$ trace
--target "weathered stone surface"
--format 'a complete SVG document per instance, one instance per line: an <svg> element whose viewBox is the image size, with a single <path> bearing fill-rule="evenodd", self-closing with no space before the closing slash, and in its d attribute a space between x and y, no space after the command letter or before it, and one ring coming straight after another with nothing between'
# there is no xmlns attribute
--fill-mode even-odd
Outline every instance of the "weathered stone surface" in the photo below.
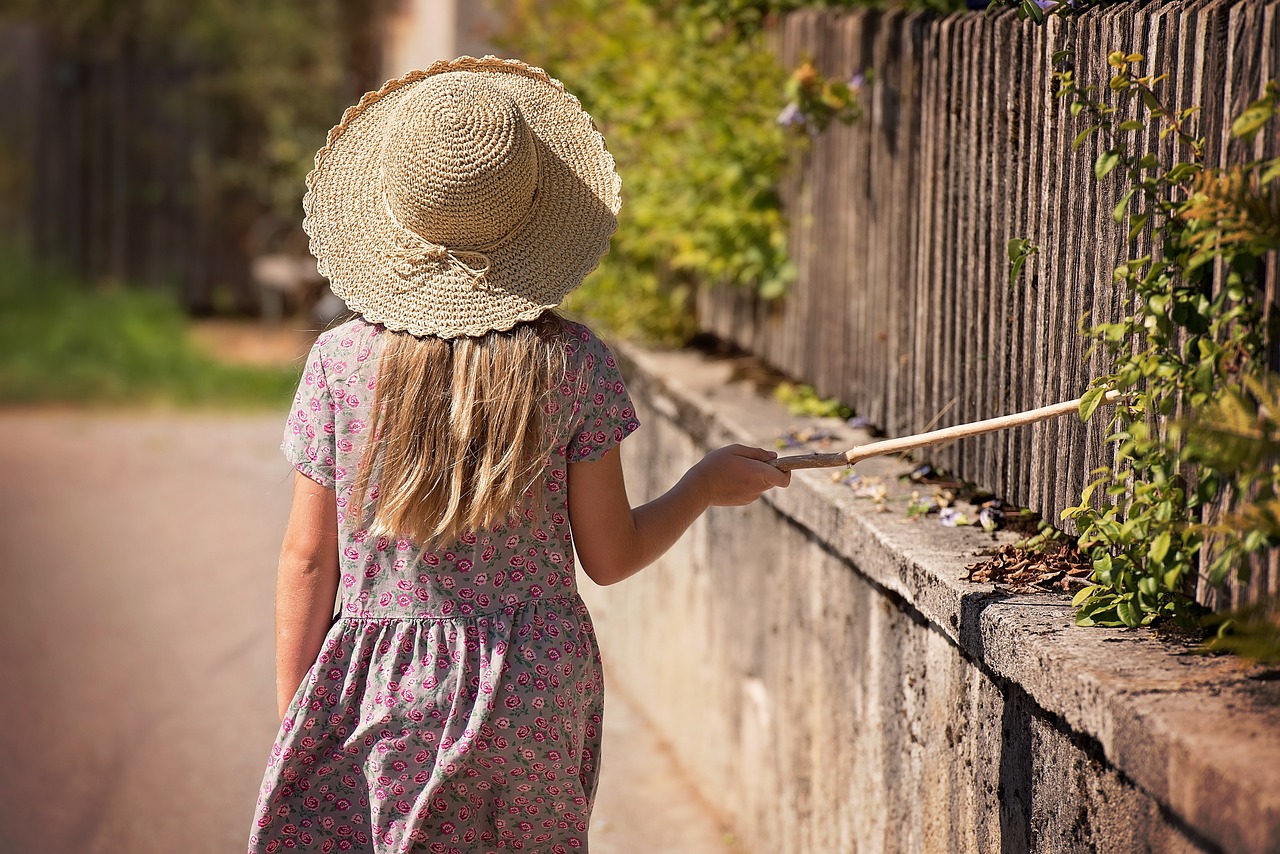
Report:
<svg viewBox="0 0 1280 854"><path fill-rule="evenodd" d="M906 520L900 460L872 460L856 470L886 475L890 512L880 512L822 472L797 472L791 486L746 509L714 509L659 563L619 587L587 590L611 678L626 684L706 797L728 815L748 849L765 852L1020 851L1280 851L1280 721L1273 684L1248 680L1236 661L1182 655L1145 633L1075 628L1065 596L1005 596L990 586L963 582L964 566L993 541L981 531ZM632 500L645 500L671 485L709 447L736 441L769 446L795 419L733 377L733 362L620 347L645 427L623 444ZM868 437L839 423L823 423L853 444Z"/></svg>

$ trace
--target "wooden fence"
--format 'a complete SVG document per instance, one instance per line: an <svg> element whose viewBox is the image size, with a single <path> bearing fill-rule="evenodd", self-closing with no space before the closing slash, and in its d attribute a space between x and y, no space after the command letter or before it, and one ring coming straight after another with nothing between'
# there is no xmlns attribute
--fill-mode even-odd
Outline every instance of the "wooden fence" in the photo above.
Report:
<svg viewBox="0 0 1280 854"><path fill-rule="evenodd" d="M1280 77L1280 3L1195 0L1183 3L1116 6L1069 21L1053 17L1041 27L1006 12L995 15L804 11L787 16L777 36L782 61L791 68L806 56L828 77L874 69L875 82L864 91L865 118L851 127L834 124L819 136L785 189L798 280L785 300L770 305L740 291L713 288L699 298L701 325L849 404L894 436L1078 397L1107 364L1077 332L1084 313L1096 321L1117 317L1124 294L1112 281L1112 269L1135 250L1111 218L1121 191L1115 174L1098 183L1092 175L1101 140L1071 150L1080 125L1052 93L1051 58L1067 50L1082 82L1107 85L1106 54L1119 49L1145 54L1152 66L1170 74L1162 90L1173 104L1203 106L1194 120L1211 164L1257 154L1280 155L1280 139L1258 140L1249 152L1229 135L1230 119L1261 93L1265 80ZM1078 498L1092 468L1111 461L1101 417L1086 426L1067 418L937 449L929 456L942 466L1054 521ZM1232 592L1232 602L1276 592L1280 576L1274 556L1259 566L1248 590ZM1022 236L1041 247L1011 288L1006 244ZM1217 603L1202 582L1202 601ZM1273 263L1268 298L1275 292Z"/></svg>
<svg viewBox="0 0 1280 854"><path fill-rule="evenodd" d="M231 298L252 305L240 225L210 197L199 166L214 167L219 129L205 101L190 92L191 71L126 50L94 58L62 50L34 24L0 24L0 94L9 108L0 124L0 150L6 175L3 216L13 227L6 230L42 257L56 259L87 278L127 280L172 288L197 312L211 308L217 283L228 284Z"/></svg>

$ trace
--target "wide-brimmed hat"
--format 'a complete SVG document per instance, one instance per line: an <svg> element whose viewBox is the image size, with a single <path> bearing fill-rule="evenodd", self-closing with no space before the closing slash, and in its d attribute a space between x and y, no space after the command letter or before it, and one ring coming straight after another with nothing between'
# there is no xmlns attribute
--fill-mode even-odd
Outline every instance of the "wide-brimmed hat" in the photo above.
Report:
<svg viewBox="0 0 1280 854"><path fill-rule="evenodd" d="M333 292L365 319L419 336L476 336L536 318L580 284L607 251L621 201L621 182L601 134L576 98L542 69L494 57L462 57L404 75L365 95L330 132L307 179L304 226L321 273L328 278Z"/></svg>

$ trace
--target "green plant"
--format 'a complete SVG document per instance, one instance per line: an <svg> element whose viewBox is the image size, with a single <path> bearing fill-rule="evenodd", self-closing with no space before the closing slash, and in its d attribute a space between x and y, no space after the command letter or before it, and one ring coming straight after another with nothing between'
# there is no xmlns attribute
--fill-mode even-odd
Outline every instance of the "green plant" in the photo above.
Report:
<svg viewBox="0 0 1280 854"><path fill-rule="evenodd" d="M1263 251L1277 248L1273 181L1278 173L1275 161L1236 163L1222 170L1203 165L1203 142L1190 131L1194 107L1176 110L1164 103L1155 89L1163 78L1137 72L1143 55L1116 51L1107 58L1114 70L1104 99L1096 85L1080 85L1062 54L1055 56L1057 94L1090 123L1076 138L1076 147L1100 132L1106 144L1093 169L1099 182L1115 171L1127 185L1113 213L1132 241L1145 237L1152 251L1116 266L1115 277L1133 298L1130 311L1117 321L1095 324L1088 332L1111 357L1111 372L1097 379L1082 401L1081 418L1091 418L1107 388L1127 391L1109 418L1115 464L1097 469L1079 504L1063 512L1079 527L1079 545L1093 561L1093 583L1075 596L1078 624L1142 626L1164 616L1191 623L1199 612L1188 592L1190 579L1206 557L1208 582L1221 585L1232 571L1246 578L1250 557L1275 539L1238 515L1202 520L1208 505L1265 505L1274 499L1280 479L1276 468L1252 464L1231 468L1207 452L1208 426L1228 407L1256 394L1265 375L1260 300ZM1233 131L1242 138L1274 115L1277 87L1268 83L1265 96L1248 109ZM1152 125L1175 142L1176 162L1166 164L1144 144ZM1177 412L1191 413L1185 427L1166 421Z"/></svg>
<svg viewBox="0 0 1280 854"><path fill-rule="evenodd" d="M808 58L797 66L788 79L785 90L788 101L777 119L778 123L798 134L816 135L825 130L832 120L838 120L845 124L850 124L860 119L863 114L860 98L862 87L872 79L870 73L857 72L848 80L833 80L822 75Z"/></svg>
<svg viewBox="0 0 1280 854"><path fill-rule="evenodd" d="M787 77L766 43L765 33L781 14L803 7L854 8L884 5L876 0L518 0L504 5L505 28L496 40L504 50L545 68L579 96L604 132L623 178L626 202L611 253L568 305L611 332L676 344L694 332L691 304L698 288L717 285L752 288L765 299L782 298L796 273L786 250L786 223L777 189L795 148L787 130L811 121L852 120L859 112L857 80L819 80L817 73ZM958 0L910 0L909 8L963 9Z"/></svg>
<svg viewBox="0 0 1280 854"><path fill-rule="evenodd" d="M777 400L786 406L791 415L813 417L832 417L847 419L853 416L853 411L834 397L824 399L819 397L814 388L808 385L785 382L778 385L774 393Z"/></svg>
<svg viewBox="0 0 1280 854"><path fill-rule="evenodd" d="M48 265L38 265L16 251L0 246L0 403L170 404L229 408L262 407L282 408L291 399L298 377L298 369L229 365L205 355L192 344L186 318L168 294L113 284L87 285Z"/></svg>
<svg viewBox="0 0 1280 854"><path fill-rule="evenodd" d="M961 0L904 0L898 3L887 0L689 0L685 5L689 12L699 18L716 21L732 27L741 35L753 35L766 27L781 15L804 8L852 9L857 8L887 8L926 9L944 14L965 9L967 5Z"/></svg>
<svg viewBox="0 0 1280 854"><path fill-rule="evenodd" d="M1207 621L1216 632L1203 646L1206 652L1227 652L1258 662L1271 665L1280 664L1280 599L1273 597L1242 608L1229 615L1215 615Z"/></svg>
<svg viewBox="0 0 1280 854"><path fill-rule="evenodd" d="M1040 249L1039 245L1032 244L1027 238L1017 237L1009 240L1007 244L1007 252L1010 263L1009 285L1013 287L1027 259L1033 255L1038 253Z"/></svg>
<svg viewBox="0 0 1280 854"><path fill-rule="evenodd" d="M606 328L675 343L692 333L691 297L699 286L718 284L751 287L768 296L780 296L795 273L787 257L785 223L776 187L789 158L787 140L775 120L781 107L785 75L756 30L738 28L731 17L712 17L696 6L670 0L525 0L507 5L507 28L501 46L545 68L579 96L604 133L622 176L626 202L612 250L570 305Z"/></svg>
<svg viewBox="0 0 1280 854"><path fill-rule="evenodd" d="M1016 547L1032 553L1041 553L1059 546L1067 539L1066 533L1052 525L1048 521L1041 519L1037 521L1037 533L1015 543Z"/></svg>

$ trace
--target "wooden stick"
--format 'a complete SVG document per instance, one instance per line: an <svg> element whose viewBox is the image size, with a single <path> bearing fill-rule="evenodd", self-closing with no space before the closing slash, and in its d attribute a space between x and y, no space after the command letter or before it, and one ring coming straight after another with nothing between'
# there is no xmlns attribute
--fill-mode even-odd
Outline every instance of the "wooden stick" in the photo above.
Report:
<svg viewBox="0 0 1280 854"><path fill-rule="evenodd" d="M1079 411L1081 398L1022 412L903 437L875 442L854 448L842 453L814 453L777 458L773 463L781 471L791 471L796 469L847 466L868 458L943 443L962 438L1034 423ZM1121 391L1111 390L1104 394L1102 403L1112 404L1121 397Z"/></svg>

